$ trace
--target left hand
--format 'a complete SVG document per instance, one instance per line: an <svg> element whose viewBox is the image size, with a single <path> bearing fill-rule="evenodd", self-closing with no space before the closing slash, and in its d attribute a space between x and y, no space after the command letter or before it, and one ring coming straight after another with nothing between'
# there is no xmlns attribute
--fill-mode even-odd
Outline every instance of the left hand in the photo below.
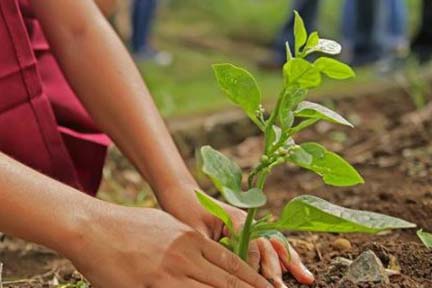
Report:
<svg viewBox="0 0 432 288"><path fill-rule="evenodd" d="M283 282L282 277L282 272L290 272L297 280L301 284L311 285L314 281L314 276L305 266L297 253L285 239L279 239L275 237L266 238L262 237L251 242L249 249L248 264L258 271L261 267L261 273L277 288L281 288L286 287ZM222 222L218 219L208 214L202 217L198 229L203 231L203 227L207 227L205 234L216 241L226 235L226 230ZM235 229L239 230L245 221L246 217L246 213L240 209L231 206L224 203L220 203L232 218Z"/></svg>

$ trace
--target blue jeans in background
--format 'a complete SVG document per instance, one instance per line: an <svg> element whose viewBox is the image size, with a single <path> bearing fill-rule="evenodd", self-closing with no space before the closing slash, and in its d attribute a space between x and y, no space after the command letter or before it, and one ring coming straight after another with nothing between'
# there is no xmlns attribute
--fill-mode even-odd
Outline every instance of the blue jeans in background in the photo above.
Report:
<svg viewBox="0 0 432 288"><path fill-rule="evenodd" d="M157 0L134 0L132 6L132 25L131 48L132 52L136 54L149 52L151 49L149 45L149 37L151 30L157 6Z"/></svg>
<svg viewBox="0 0 432 288"><path fill-rule="evenodd" d="M282 29L275 42L275 62L280 63L285 63L286 59L286 48L285 44L287 40L290 45L292 52L294 45L294 37L293 33L294 27L294 18L292 12L288 21L284 25ZM295 0L292 9L297 10L302 17L304 21L306 27L309 32L316 30L318 14L319 4L320 0Z"/></svg>
<svg viewBox="0 0 432 288"><path fill-rule="evenodd" d="M342 25L342 33L344 48L349 50L351 55L351 61L353 65L362 65L376 61L388 55L396 50L403 45L407 45L406 25L407 19L406 9L404 0L346 0L343 8Z"/></svg>

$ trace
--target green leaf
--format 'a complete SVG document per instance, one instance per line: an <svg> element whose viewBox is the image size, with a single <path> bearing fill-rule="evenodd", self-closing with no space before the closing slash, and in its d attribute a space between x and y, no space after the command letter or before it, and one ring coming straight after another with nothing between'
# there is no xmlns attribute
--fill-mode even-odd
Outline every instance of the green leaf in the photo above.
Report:
<svg viewBox="0 0 432 288"><path fill-rule="evenodd" d="M215 64L213 67L218 83L221 88L230 100L241 107L246 113L250 119L260 126L260 122L257 118L256 113L260 107L262 95L255 78L246 70L231 64Z"/></svg>
<svg viewBox="0 0 432 288"><path fill-rule="evenodd" d="M294 107L298 105L307 95L307 90L295 87L289 87L285 90L281 96L278 113L279 122L282 129L285 130L291 128L294 121L294 115L292 111Z"/></svg>
<svg viewBox="0 0 432 288"><path fill-rule="evenodd" d="M221 153L208 146L201 147L200 153L203 173L209 177L228 203L237 207L244 208L253 208L262 206L266 203L267 199L262 190L258 189L252 189L246 192L242 192L241 186L242 176L242 172L240 168L237 164Z"/></svg>
<svg viewBox="0 0 432 288"><path fill-rule="evenodd" d="M334 186L351 186L364 183L363 179L354 167L353 167L341 157L334 153L329 151L324 147L316 143L305 143L300 145L307 153L311 155L313 159L311 165L306 165L301 162L296 162L295 159L289 158L290 161L299 166L312 171L321 176L326 184Z"/></svg>
<svg viewBox="0 0 432 288"><path fill-rule="evenodd" d="M299 55L300 48L306 43L307 37L307 32L302 18L297 11L294 11L294 30L295 44L295 48L296 56Z"/></svg>
<svg viewBox="0 0 432 288"><path fill-rule="evenodd" d="M304 49L306 51L315 47L319 44L319 40L320 40L318 32L314 32L309 35L306 45Z"/></svg>
<svg viewBox="0 0 432 288"><path fill-rule="evenodd" d="M278 229L282 229L298 231L330 232L339 233L352 233L356 232L369 233L375 233L386 230L417 227L416 225L401 219L373 212L362 211L350 209L338 206L317 197L308 195L304 195L295 198L286 205L277 224Z"/></svg>
<svg viewBox="0 0 432 288"><path fill-rule="evenodd" d="M200 203L208 212L222 221L225 225L229 231L231 235L235 235L235 232L232 220L230 216L215 200L208 196L203 192L198 190L195 191L195 192L198 199Z"/></svg>
<svg viewBox="0 0 432 288"><path fill-rule="evenodd" d="M314 65L303 59L299 58L294 58L286 63L283 68L285 78L287 86L293 85L297 85L301 88L307 89L316 87L320 85L322 80L320 72Z"/></svg>
<svg viewBox="0 0 432 288"><path fill-rule="evenodd" d="M418 230L417 233L418 236L423 243L426 247L432 249L432 234L427 232L425 232L422 230Z"/></svg>
<svg viewBox="0 0 432 288"><path fill-rule="evenodd" d="M337 42L333 40L325 39L319 39L318 44L314 47L312 47L306 51L305 52L306 56L307 55L314 52L319 52L331 55L336 55L340 54L342 50L342 46Z"/></svg>
<svg viewBox="0 0 432 288"><path fill-rule="evenodd" d="M343 117L334 111L326 107L319 104L307 101L302 101L304 102L299 103L295 112L295 116L299 117L308 118L315 118L320 119L339 124L348 126L353 128L353 125Z"/></svg>
<svg viewBox="0 0 432 288"><path fill-rule="evenodd" d="M225 187L230 189L234 191L241 191L242 172L240 168L237 164L227 157L221 153L215 150L209 146L203 146L200 151L201 160L202 164L202 170L212 181L218 190L222 193Z"/></svg>
<svg viewBox="0 0 432 288"><path fill-rule="evenodd" d="M224 187L222 194L228 203L236 207L243 208L257 208L265 205L267 201L267 198L261 189L253 188L245 192L239 191L234 191L226 187Z"/></svg>
<svg viewBox="0 0 432 288"><path fill-rule="evenodd" d="M355 77L355 73L350 66L339 61L331 58L325 57L319 57L314 63L315 67L316 67L323 73L329 77L335 79L340 80L347 79Z"/></svg>
<svg viewBox="0 0 432 288"><path fill-rule="evenodd" d="M302 166L310 166L312 163L313 159L312 155L307 152L302 147L298 145L294 145L294 146L290 148L288 153L291 161L298 164Z"/></svg>

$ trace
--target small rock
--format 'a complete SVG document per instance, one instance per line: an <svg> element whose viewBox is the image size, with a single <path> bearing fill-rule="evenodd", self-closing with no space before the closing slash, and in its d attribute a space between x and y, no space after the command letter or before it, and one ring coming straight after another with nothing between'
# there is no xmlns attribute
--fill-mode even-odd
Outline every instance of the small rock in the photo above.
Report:
<svg viewBox="0 0 432 288"><path fill-rule="evenodd" d="M352 245L350 241L344 238L338 238L333 242L333 246L337 249L343 251L351 250L352 249Z"/></svg>
<svg viewBox="0 0 432 288"><path fill-rule="evenodd" d="M389 284L390 282L389 278L383 265L381 261L371 250L367 250L357 257L349 267L342 281L347 281L351 282L355 284L366 283L385 284Z"/></svg>

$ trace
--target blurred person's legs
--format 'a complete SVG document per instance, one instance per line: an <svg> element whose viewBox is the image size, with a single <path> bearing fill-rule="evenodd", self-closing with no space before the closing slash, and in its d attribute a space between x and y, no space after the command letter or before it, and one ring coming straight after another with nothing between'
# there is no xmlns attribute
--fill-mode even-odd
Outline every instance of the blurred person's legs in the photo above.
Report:
<svg viewBox="0 0 432 288"><path fill-rule="evenodd" d="M423 0L422 15L421 23L420 28L418 33L414 39L411 45L412 50L418 57L421 62L425 62L431 59L432 55L432 0Z"/></svg>
<svg viewBox="0 0 432 288"><path fill-rule="evenodd" d="M384 53L381 60L378 64L378 71L385 74L396 70L404 66L406 62L406 59L409 53L409 42L407 36L407 9L404 0L384 0L385 7L380 15L385 18L385 27L384 36L381 42ZM385 16L381 14L385 12Z"/></svg>
<svg viewBox="0 0 432 288"><path fill-rule="evenodd" d="M274 54L271 59L264 62L260 63L263 68L280 68L286 61L286 48L285 43L288 41L290 45L291 49L293 49L294 39L293 31L294 25L294 20L293 13L289 13L289 18L282 28L281 32L278 35L274 44ZM317 25L318 12L320 1L318 0L294 0L292 10L297 10L303 19L308 32L315 30Z"/></svg>
<svg viewBox="0 0 432 288"><path fill-rule="evenodd" d="M159 65L164 66L170 65L172 61L172 57L169 53L155 50L150 43L150 36L154 20L157 7L157 0L134 0L132 6L132 24L131 47L132 52L135 60L139 61L142 60L152 60Z"/></svg>
<svg viewBox="0 0 432 288"><path fill-rule="evenodd" d="M133 28L131 40L131 46L132 52L136 54L141 53L145 53L149 50L151 50L149 43L149 36L151 31L152 25L154 18L157 5L156 0L134 0L132 6L132 24Z"/></svg>
<svg viewBox="0 0 432 288"><path fill-rule="evenodd" d="M342 29L343 42L349 52L349 56L347 60L354 66L360 66L375 62L380 59L384 52L383 44L385 33L385 26L383 14L385 10L383 6L385 4L383 0L346 0L343 8Z"/></svg>
<svg viewBox="0 0 432 288"><path fill-rule="evenodd" d="M388 7L387 17L387 35L386 39L387 45L386 49L391 52L398 53L405 53L408 47L407 32L407 10L406 5L404 0L385 0L386 7Z"/></svg>

